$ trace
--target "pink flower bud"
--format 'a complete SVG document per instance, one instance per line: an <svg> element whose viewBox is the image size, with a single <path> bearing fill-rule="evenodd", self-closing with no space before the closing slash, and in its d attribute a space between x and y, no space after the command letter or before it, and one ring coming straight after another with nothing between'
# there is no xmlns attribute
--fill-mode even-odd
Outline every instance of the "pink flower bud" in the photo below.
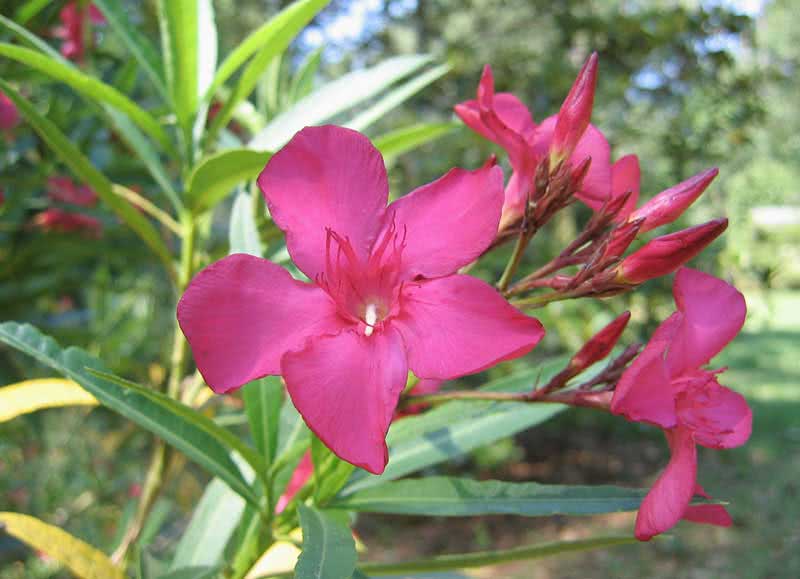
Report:
<svg viewBox="0 0 800 579"><path fill-rule="evenodd" d="M714 168L702 172L658 194L637 210L633 211L628 219L632 220L644 218L644 222L640 231L645 232L674 221L699 197L718 174L718 169Z"/></svg>
<svg viewBox="0 0 800 579"><path fill-rule="evenodd" d="M593 106L597 73L598 55L594 52L584 65L570 91L564 101L558 114L550 153L557 159L569 158L578 142L588 127Z"/></svg>
<svg viewBox="0 0 800 579"><path fill-rule="evenodd" d="M641 220L636 220L618 227L612 233L608 244L606 248L605 255L606 259L614 259L622 256L639 233L642 222Z"/></svg>
<svg viewBox="0 0 800 579"><path fill-rule="evenodd" d="M611 351L616 344L625 328L630 318L630 312L626 311L606 326L596 334L574 355L569 364L572 370L577 373L606 357Z"/></svg>
<svg viewBox="0 0 800 579"><path fill-rule="evenodd" d="M617 274L618 281L628 284L639 284L650 279L671 273L693 258L714 240L727 228L728 221L725 217L651 240L641 248L623 260L618 267Z"/></svg>
<svg viewBox="0 0 800 579"><path fill-rule="evenodd" d="M19 122L19 113L14 103L4 93L0 92L0 130L9 130L14 128Z"/></svg>

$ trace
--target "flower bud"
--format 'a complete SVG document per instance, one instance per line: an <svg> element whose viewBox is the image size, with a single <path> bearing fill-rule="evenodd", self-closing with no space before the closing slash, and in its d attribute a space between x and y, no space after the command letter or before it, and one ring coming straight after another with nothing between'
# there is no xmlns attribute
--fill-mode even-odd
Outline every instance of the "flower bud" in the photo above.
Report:
<svg viewBox="0 0 800 579"><path fill-rule="evenodd" d="M604 257L608 259L615 259L622 256L639 233L643 220L635 220L618 227L611 233Z"/></svg>
<svg viewBox="0 0 800 579"><path fill-rule="evenodd" d="M630 312L626 311L606 326L596 334L588 341L584 345L571 359L569 365L575 375L581 371L607 356L616 344L625 328L630 318Z"/></svg>
<svg viewBox="0 0 800 579"><path fill-rule="evenodd" d="M645 220L640 231L645 232L674 221L699 197L718 174L718 169L713 168L702 172L662 192L655 196L637 210L633 211L628 219L633 220L642 218Z"/></svg>
<svg viewBox="0 0 800 579"><path fill-rule="evenodd" d="M551 149L551 155L557 160L569 158L589 124L592 110L596 82L598 57L595 51L584 65L577 77L558 114Z"/></svg>
<svg viewBox="0 0 800 579"><path fill-rule="evenodd" d="M639 284L650 279L671 273L694 257L714 240L727 228L728 220L723 218L653 239L621 262L617 270L617 281L627 284Z"/></svg>

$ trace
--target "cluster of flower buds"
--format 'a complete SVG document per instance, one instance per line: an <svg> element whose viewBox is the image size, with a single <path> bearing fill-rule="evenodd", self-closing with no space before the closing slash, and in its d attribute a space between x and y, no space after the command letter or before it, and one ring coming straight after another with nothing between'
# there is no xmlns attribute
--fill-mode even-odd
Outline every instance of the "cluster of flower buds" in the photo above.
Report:
<svg viewBox="0 0 800 579"><path fill-rule="evenodd" d="M64 5L59 14L60 25L53 30L53 36L62 39L61 52L64 57L81 63L85 56L87 39L91 41L92 37L86 33L87 26L92 24L97 25L106 23L106 19L102 13L94 4L89 3L87 7L84 3L73 0Z"/></svg>
<svg viewBox="0 0 800 579"><path fill-rule="evenodd" d="M69 211L62 207L55 206L47 209L37 214L32 221L32 225L44 232L79 233L88 237L99 238L102 234L103 224L95 217L82 213ZM89 186L75 184L69 177L59 176L48 179L48 197L56 203L85 208L94 207L98 201L97 195Z"/></svg>

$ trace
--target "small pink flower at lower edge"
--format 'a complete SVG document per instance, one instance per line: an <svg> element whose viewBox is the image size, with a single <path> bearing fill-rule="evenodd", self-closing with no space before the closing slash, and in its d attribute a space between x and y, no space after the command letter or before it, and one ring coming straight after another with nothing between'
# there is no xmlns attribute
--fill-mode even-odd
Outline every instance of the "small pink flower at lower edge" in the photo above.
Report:
<svg viewBox="0 0 800 579"><path fill-rule="evenodd" d="M383 472L388 458L385 436L410 369L421 379L445 380L480 371L528 353L545 334L541 324L512 307L488 283L455 272L478 257L494 241L503 201L501 169L487 166L475 171L456 169L387 206L388 182L382 156L363 134L336 126L304 128L270 160L258 180L275 223L286 233L287 248L294 262L314 283L295 281L283 268L259 258L237 253L209 266L193 279L178 306L178 321L191 346L199 370L216 393L229 392L262 375L283 375L291 399L311 430L341 458L374 473Z"/></svg>
<svg viewBox="0 0 800 579"><path fill-rule="evenodd" d="M20 120L19 113L15 104L4 93L0 92L0 130L7 131L16 127Z"/></svg>
<svg viewBox="0 0 800 579"><path fill-rule="evenodd" d="M744 444L750 436L752 425L752 412L741 395L719 384L716 377L720 372L702 368L735 337L743 325L746 311L745 299L736 289L723 281L699 271L683 268L677 273L673 291L678 311L661 324L644 350L622 377L613 395L610 410L631 420L650 423L664 429L671 451L670 462L642 503L636 522L636 537L644 541L671 528L681 519L727 526L731 520L723 507L716 505L689 506L694 495L708 496L696 482L697 468L696 444L715 449L733 448Z"/></svg>
<svg viewBox="0 0 800 579"><path fill-rule="evenodd" d="M605 136L595 127L588 123L592 105L597 65L596 53L586 63L558 114L549 117L537 125L527 107L511 93L495 93L491 68L487 64L481 78L476 99L464 102L455 106L455 113L474 131L502 147L508 153L513 173L506 187L502 224L512 222L521 215L532 189L537 167L547 156L555 154L558 144L566 150L559 153L567 158L567 162L574 167L591 157L591 162L582 187L575 195L593 209L599 209L608 197L611 185L610 148Z"/></svg>
<svg viewBox="0 0 800 579"><path fill-rule="evenodd" d="M106 20L102 13L94 4L89 4L88 9L84 8L76 1L72 1L65 4L59 14L61 25L54 29L54 36L62 39L61 53L66 58L77 61L82 61L85 53L85 46L84 29L87 17L92 24L104 24Z"/></svg>

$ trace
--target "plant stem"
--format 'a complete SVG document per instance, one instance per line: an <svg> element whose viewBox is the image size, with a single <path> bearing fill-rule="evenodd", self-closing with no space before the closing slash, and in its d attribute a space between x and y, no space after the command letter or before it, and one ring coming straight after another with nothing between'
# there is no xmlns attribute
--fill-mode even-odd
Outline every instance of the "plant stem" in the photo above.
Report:
<svg viewBox="0 0 800 579"><path fill-rule="evenodd" d="M167 213L159 208L147 199L130 189L126 187L116 184L112 184L112 191L117 195L124 198L161 223L180 238L183 234L181 226Z"/></svg>
<svg viewBox="0 0 800 579"><path fill-rule="evenodd" d="M466 391L454 391L438 394L419 396L408 396L402 401L402 406L421 404L434 404L458 400L533 403L556 403L576 406L589 407L607 410L612 392L608 390L595 392L574 390L538 395L536 390L531 389L530 391L518 393L512 393L477 391L472 390Z"/></svg>
<svg viewBox="0 0 800 579"><path fill-rule="evenodd" d="M522 228L518 236L515 246L498 283L497 287L501 292L505 292L509 285L521 261L527 246L537 229L528 223L523 223Z"/></svg>
<svg viewBox="0 0 800 579"><path fill-rule="evenodd" d="M552 302L576 298L586 294L578 289L567 291L555 291L540 295L517 300L512 300L510 304L520 309L534 309L542 307Z"/></svg>

